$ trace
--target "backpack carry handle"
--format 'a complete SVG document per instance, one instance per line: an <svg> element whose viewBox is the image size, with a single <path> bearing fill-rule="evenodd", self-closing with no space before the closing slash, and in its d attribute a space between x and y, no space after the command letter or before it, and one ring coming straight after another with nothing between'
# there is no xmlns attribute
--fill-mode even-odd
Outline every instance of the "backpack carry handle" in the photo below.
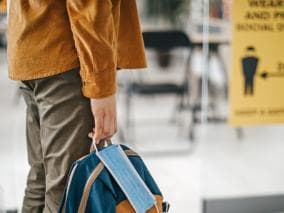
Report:
<svg viewBox="0 0 284 213"><path fill-rule="evenodd" d="M90 149L90 153L94 152L94 151L98 152L98 148L99 149L113 145L112 144L112 143L111 139L103 139L101 140L100 140L98 144L92 142Z"/></svg>

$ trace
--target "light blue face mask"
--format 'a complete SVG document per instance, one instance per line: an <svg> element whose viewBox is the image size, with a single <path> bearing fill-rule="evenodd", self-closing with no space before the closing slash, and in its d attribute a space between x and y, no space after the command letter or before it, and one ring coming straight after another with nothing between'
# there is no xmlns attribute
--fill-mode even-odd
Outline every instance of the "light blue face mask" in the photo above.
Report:
<svg viewBox="0 0 284 213"><path fill-rule="evenodd" d="M99 158L104 164L113 177L121 188L127 198L137 213L144 213L152 207L155 206L158 213L158 207L157 207L155 198L139 175L130 161L123 150L120 145L112 144L108 141L109 146L101 150L96 149L96 153Z"/></svg>

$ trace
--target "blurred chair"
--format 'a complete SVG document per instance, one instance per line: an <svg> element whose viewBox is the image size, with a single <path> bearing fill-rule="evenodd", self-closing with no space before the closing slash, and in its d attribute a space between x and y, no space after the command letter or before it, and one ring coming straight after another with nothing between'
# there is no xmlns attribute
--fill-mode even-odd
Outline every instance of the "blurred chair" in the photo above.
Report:
<svg viewBox="0 0 284 213"><path fill-rule="evenodd" d="M203 62L203 48L207 43L203 43L202 39L192 41L192 52L191 75L190 80L191 90L190 99L191 107L190 107L192 116L191 117L190 133L190 137L193 141L195 139L194 128L198 125L202 123L201 115L202 113L202 84L208 82L208 89L207 87L208 94L208 102L205 110L207 115L205 119L207 123L223 123L227 122L227 109L224 104L227 102L227 93L228 79L226 66L220 50L221 47L229 45L228 41L220 41L208 40L208 47L209 52L208 59L208 68L207 79L203 78Z"/></svg>
<svg viewBox="0 0 284 213"><path fill-rule="evenodd" d="M176 116L178 112L189 107L189 79L191 51L191 43L188 37L184 32L180 31L153 31L151 32L144 32L143 35L146 51L151 49L156 51L165 52L169 52L175 49L180 48L186 51L186 57L184 65L179 65L182 70L182 82L164 81L166 82L150 82L143 78L139 78L129 81L126 87L126 97L125 101L126 113L126 129L134 128L133 124L131 121L131 116L134 111L132 107L132 99L134 95L138 96L151 97L155 95L176 95L175 112L172 116ZM168 70L163 73L163 75L167 75L170 72L175 72L172 70ZM126 131L129 133L134 131ZM151 70L151 66L149 69Z"/></svg>

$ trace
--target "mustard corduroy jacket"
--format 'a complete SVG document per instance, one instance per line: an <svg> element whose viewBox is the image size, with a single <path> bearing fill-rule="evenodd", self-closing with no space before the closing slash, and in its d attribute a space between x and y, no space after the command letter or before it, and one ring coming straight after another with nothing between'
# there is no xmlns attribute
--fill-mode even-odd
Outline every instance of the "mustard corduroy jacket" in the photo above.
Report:
<svg viewBox="0 0 284 213"><path fill-rule="evenodd" d="M142 68L146 67L145 53L137 9L136 0L12 0L10 4L8 26L8 56L9 78L16 80L25 80L36 79L50 76L67 71L79 65L82 82L82 89L84 96L92 98L101 98L114 94L116 90L116 70L119 68Z"/></svg>

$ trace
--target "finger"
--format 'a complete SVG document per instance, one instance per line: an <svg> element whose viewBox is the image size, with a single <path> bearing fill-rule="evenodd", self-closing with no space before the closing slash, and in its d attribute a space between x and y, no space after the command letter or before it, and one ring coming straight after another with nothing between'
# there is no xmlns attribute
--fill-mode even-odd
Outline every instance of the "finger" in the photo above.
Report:
<svg viewBox="0 0 284 213"><path fill-rule="evenodd" d="M115 116L114 123L114 134L117 133L118 129L117 124L117 118Z"/></svg>
<svg viewBox="0 0 284 213"><path fill-rule="evenodd" d="M97 113L95 117L95 131L94 136L93 138L95 143L98 143L103 137L103 125L104 127L103 121L104 123L103 113Z"/></svg>
<svg viewBox="0 0 284 213"><path fill-rule="evenodd" d="M93 132L89 132L91 133L88 133L88 136L89 138L93 138L94 133Z"/></svg>
<svg viewBox="0 0 284 213"><path fill-rule="evenodd" d="M111 139L111 138L115 133L115 119L113 116L110 121L110 133L107 138L107 139Z"/></svg>
<svg viewBox="0 0 284 213"><path fill-rule="evenodd" d="M93 134L93 143L94 143L98 144L102 138L102 134L101 131L103 130L99 130L99 129L95 131L97 132Z"/></svg>
<svg viewBox="0 0 284 213"><path fill-rule="evenodd" d="M109 138L111 135L111 122L112 124L111 120L111 116L108 114L104 117L104 121L103 134L105 138Z"/></svg>

